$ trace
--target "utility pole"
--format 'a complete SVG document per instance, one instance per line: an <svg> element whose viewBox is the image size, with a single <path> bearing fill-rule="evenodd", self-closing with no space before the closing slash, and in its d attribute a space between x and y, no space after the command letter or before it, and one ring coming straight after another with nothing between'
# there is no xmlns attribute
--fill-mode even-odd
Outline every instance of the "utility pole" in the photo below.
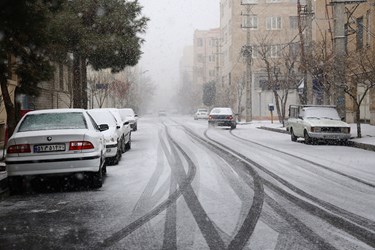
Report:
<svg viewBox="0 0 375 250"><path fill-rule="evenodd" d="M300 0L297 1L298 22L298 26L301 46L301 54L304 77L303 99L302 102L304 104L313 104L313 86L311 73L308 72L309 65L307 61L311 57L312 53L312 21L313 17L312 0L306 0L306 5L304 6L300 5ZM306 36L302 33L306 30ZM305 22L302 21L302 15L304 18ZM303 26L301 25L304 23L306 24Z"/></svg>
<svg viewBox="0 0 375 250"><path fill-rule="evenodd" d="M247 23L246 27L241 27L247 29L246 38L246 45L242 47L244 48L242 50L243 54L246 59L246 122L248 122L252 121L252 72L251 68L252 58L252 50L250 32L252 22L250 22L250 15L252 7L255 4L241 2L241 4L246 6L246 14L241 14L247 16Z"/></svg>
<svg viewBox="0 0 375 250"><path fill-rule="evenodd" d="M334 66L335 73L334 74L334 102L337 108L338 112L340 116L346 118L345 103L345 94L343 86L344 85L345 65L344 61L346 54L346 47L345 43L346 39L345 28L346 19L345 8L345 2L332 2L333 6L334 30Z"/></svg>

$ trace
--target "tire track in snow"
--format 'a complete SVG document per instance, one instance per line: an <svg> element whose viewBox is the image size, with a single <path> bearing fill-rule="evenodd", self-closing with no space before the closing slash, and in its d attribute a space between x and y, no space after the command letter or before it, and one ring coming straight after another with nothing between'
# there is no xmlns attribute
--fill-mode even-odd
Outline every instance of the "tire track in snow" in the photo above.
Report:
<svg viewBox="0 0 375 250"><path fill-rule="evenodd" d="M306 198L311 200L325 208L324 209L295 196L271 182L261 177L260 177L266 186L306 211L320 218L339 229L344 231L370 246L375 248L375 235L373 227L372 229L373 222L360 216L356 215L317 198L303 191L277 175L263 166L253 161L247 157L235 151L221 143L211 138L207 135L207 130L205 130L204 135L211 141L228 151L236 155L255 166L257 168L270 176L294 192ZM365 227L369 225L369 229Z"/></svg>

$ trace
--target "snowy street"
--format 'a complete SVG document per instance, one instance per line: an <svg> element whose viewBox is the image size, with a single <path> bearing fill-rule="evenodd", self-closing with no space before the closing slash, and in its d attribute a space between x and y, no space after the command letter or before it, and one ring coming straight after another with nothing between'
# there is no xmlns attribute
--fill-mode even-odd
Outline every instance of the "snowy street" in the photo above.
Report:
<svg viewBox="0 0 375 250"><path fill-rule="evenodd" d="M97 190L86 188L81 182L55 178L43 180L31 180L25 193L10 196L0 202L0 249L203 249L375 249L375 152L330 144L306 145L303 141L291 142L290 135L258 129L250 125L239 125L233 130L226 128L208 128L207 120L196 120L187 116L169 116L163 117L147 116L139 118L137 131L132 133L132 149L123 154L118 165L108 166L103 187Z"/></svg>

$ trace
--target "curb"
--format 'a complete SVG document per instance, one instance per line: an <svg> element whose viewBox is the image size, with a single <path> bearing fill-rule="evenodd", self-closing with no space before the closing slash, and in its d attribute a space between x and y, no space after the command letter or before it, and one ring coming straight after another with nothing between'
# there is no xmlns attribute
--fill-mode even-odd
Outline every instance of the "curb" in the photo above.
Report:
<svg viewBox="0 0 375 250"><path fill-rule="evenodd" d="M347 146L357 148L366 150L371 151L375 151L375 145L361 143L349 140L347 143ZM268 130L269 131L276 132L280 133L289 134L289 132L283 129L273 128L261 126L262 127L258 127L258 129Z"/></svg>

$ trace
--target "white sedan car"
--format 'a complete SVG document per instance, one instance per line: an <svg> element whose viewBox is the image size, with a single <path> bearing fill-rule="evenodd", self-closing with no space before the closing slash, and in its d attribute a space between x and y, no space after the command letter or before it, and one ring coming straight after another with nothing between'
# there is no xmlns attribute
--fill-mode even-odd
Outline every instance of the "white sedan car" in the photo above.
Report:
<svg viewBox="0 0 375 250"><path fill-rule="evenodd" d="M208 119L209 113L208 115L208 110L206 109L198 109L196 113L194 114L194 118L195 120L202 119Z"/></svg>
<svg viewBox="0 0 375 250"><path fill-rule="evenodd" d="M120 127L119 133L121 134L122 141L121 145L122 153L125 153L126 151L131 149L131 132L132 130L130 126L130 122L128 120L124 120L121 116L119 109L115 108L103 108L103 110L109 110L115 118L118 126Z"/></svg>
<svg viewBox="0 0 375 250"><path fill-rule="evenodd" d="M137 131L137 122L138 118L137 114L135 114L134 110L130 108L122 108L124 109L119 109L119 113L120 113L122 119L126 121L129 121L130 125L130 126L132 129L132 131Z"/></svg>
<svg viewBox="0 0 375 250"><path fill-rule="evenodd" d="M289 105L289 117L286 126L291 135L291 140L296 142L299 137L304 138L306 145L317 140L323 140L328 141L328 140L345 142L351 137L350 130L350 125L341 120L335 107L334 106L314 105Z"/></svg>
<svg viewBox="0 0 375 250"><path fill-rule="evenodd" d="M119 125L117 125L117 121L113 115L109 110L105 109L89 109L88 113L94 120L98 124L108 124L109 129L103 132L106 142L106 163L112 165L118 164L121 158L122 154L122 132Z"/></svg>
<svg viewBox="0 0 375 250"><path fill-rule="evenodd" d="M104 136L101 131L108 129L108 125L97 125L89 116L85 110L81 109L51 109L47 110L32 111L26 114L18 123L13 134L9 139L7 146L6 161L9 184L11 192L21 188L24 176L51 175L67 175L83 173L90 178L92 187L97 188L101 187L103 179L102 176L105 166L106 147Z"/></svg>

